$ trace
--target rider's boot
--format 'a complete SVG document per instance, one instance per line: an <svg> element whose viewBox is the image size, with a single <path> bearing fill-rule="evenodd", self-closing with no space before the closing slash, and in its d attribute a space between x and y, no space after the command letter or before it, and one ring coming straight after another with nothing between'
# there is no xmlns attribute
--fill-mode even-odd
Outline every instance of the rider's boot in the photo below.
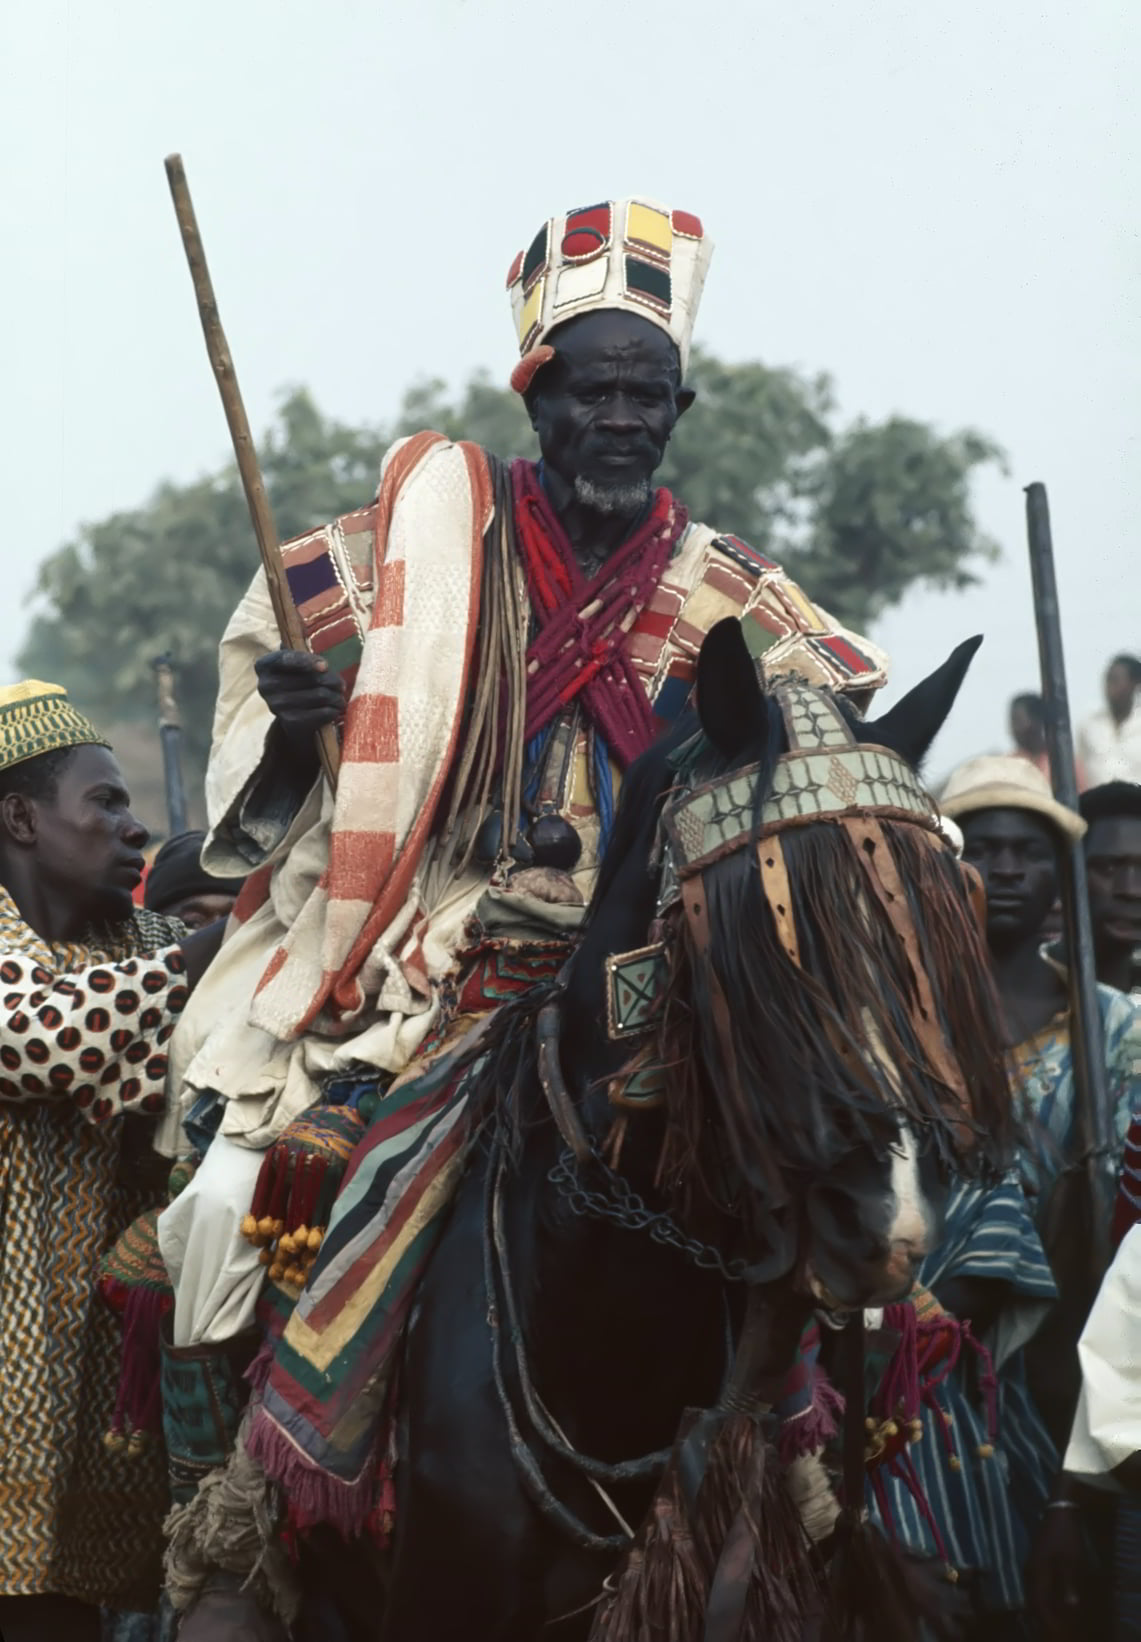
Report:
<svg viewBox="0 0 1141 1642"><path fill-rule="evenodd" d="M289 1642L289 1632L279 1619L260 1608L252 1594L242 1588L242 1576L219 1573L210 1578L200 1595L181 1621L178 1631L179 1642Z"/></svg>
<svg viewBox="0 0 1141 1642"><path fill-rule="evenodd" d="M170 1343L170 1321L168 1317L163 1330L161 1380L164 1438L168 1457L171 1498L176 1506L192 1500L202 1479L213 1470L227 1463L250 1390L244 1378L259 1341L258 1330L250 1330L221 1342L177 1348Z"/></svg>

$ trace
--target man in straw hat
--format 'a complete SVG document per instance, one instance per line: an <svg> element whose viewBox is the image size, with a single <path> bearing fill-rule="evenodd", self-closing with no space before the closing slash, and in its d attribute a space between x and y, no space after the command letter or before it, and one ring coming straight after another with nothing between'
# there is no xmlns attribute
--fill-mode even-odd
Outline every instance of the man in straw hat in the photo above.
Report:
<svg viewBox="0 0 1141 1642"><path fill-rule="evenodd" d="M558 973L590 895L623 771L688 698L702 637L719 618L736 613L769 675L792 671L863 701L884 681L885 659L814 606L771 560L743 541L690 519L683 501L651 482L676 425L695 398L684 382L690 339L712 247L698 217L636 198L605 202L549 219L511 265L507 281L521 356L512 376L537 432L542 460L502 465L482 450L426 433L398 443L385 457L376 504L286 545L282 555L309 649L283 653L260 573L223 638L214 745L206 783L212 825L202 859L211 873L249 875L220 962L177 1033L174 1054L188 1118L218 1131L193 1184L162 1218L160 1244L176 1285L175 1349L226 1338L249 1321L265 1267L237 1231L254 1198L272 1204L283 1183L260 1173L263 1157L336 1075L361 1066L386 1079L522 986ZM343 721L343 763L335 802L319 777L312 738L319 727Z"/></svg>
<svg viewBox="0 0 1141 1642"><path fill-rule="evenodd" d="M1062 849L1086 833L1086 821L1054 799L1045 776L1023 758L986 756L971 760L952 772L940 803L964 832L964 858L979 871L987 893L987 942L1007 1026L1013 1087L1025 1130L1020 1160L1025 1209L1000 1187L945 1272L940 1296L961 1316L969 1316L994 1352L999 1373L1000 1437L1009 1469L1005 1488L976 1480L972 1504L1001 1563L999 1577L1013 1607L1030 1534L1045 1505L1049 1517L1069 1508L1065 1504L1047 1505L1076 1397L1078 1319L1057 1304L1043 1245L1055 1269L1060 1241L1080 1235L1080 1222L1064 1225L1066 1196L1055 1188L1082 1169L1078 1094L1065 968L1057 952L1042 949L1042 927L1060 890ZM1100 1031L1114 1121L1114 1153L1100 1161L1107 1174L1117 1177L1131 1109L1141 1097L1141 1008L1111 987L1099 986ZM951 1213L946 1243L955 1240L955 1213ZM964 1472L963 1489L971 1491L971 1477Z"/></svg>
<svg viewBox="0 0 1141 1642"><path fill-rule="evenodd" d="M964 859L979 872L985 889L988 946L1007 1026L1013 1084L1026 1136L1020 1170L990 1188L956 1182L948 1202L942 1244L926 1259L919 1276L947 1311L966 1321L989 1352L997 1377L988 1385L966 1352L933 1389L933 1416L909 1451L909 1476L887 1474L868 1506L909 1548L976 1570L977 1634L997 1641L1025 1636L1023 1567L1055 1481L1057 1449L1028 1390L1025 1349L1056 1316L1058 1292L1038 1227L1051 1185L1077 1157L1076 1093L1064 970L1042 952L1042 926L1059 892L1061 846L1083 835L1085 822L1054 799L1044 774L1021 756L973 758L951 774L940 807L962 831ZM1130 1002L1104 987L1100 993L1107 1069L1121 1136L1136 1079L1137 1017ZM1074 1353L1077 1328L1068 1340L1053 1337L1053 1351Z"/></svg>
<svg viewBox="0 0 1141 1642"><path fill-rule="evenodd" d="M1017 1081L1029 1126L1024 1167L1040 1206L1062 1169L1073 1159L1077 1133L1076 1091L1065 970L1057 955L1042 951L1041 930L1060 888L1060 845L1085 836L1087 821L1055 800L1044 775L1023 759L987 755L964 763L949 778L940 801L944 812L958 822L964 834L964 858L980 872L987 894L987 935L995 979L1004 1010ZM1119 1147L1128 1125L1130 1108L1141 1092L1136 1064L1141 1046L1141 1010L1114 989L1102 986L1099 993L1107 1065ZM1103 1163L1116 1176L1120 1153Z"/></svg>
<svg viewBox="0 0 1141 1642"><path fill-rule="evenodd" d="M189 993L219 943L218 929L189 936L182 924L132 907L148 833L131 812L120 768L104 740L56 685L27 681L0 691L0 1173L4 1182L0 1306L3 1417L0 1421L0 1630L6 1642L99 1637L99 1604L141 1609L157 1597L164 1486L158 1458L107 1452L102 1441L113 1414L118 1361L117 1324L94 1299L102 1250L146 1200L122 1175L124 1124L163 1110L168 1041Z"/></svg>

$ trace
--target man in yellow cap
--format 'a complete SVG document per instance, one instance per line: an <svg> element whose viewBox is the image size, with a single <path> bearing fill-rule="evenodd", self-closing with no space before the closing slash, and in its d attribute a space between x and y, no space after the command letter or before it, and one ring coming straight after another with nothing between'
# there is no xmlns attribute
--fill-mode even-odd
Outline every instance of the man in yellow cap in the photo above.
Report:
<svg viewBox="0 0 1141 1642"><path fill-rule="evenodd" d="M0 1171L4 1194L0 1280L0 1631L6 1642L99 1638L99 1604L140 1609L156 1599L164 1486L156 1455L133 1459L107 1451L102 1440L114 1413L118 1359L117 1324L94 1298L99 1259L109 1242L147 1201L120 1174L126 1116L163 1111L168 1041L187 997L218 945L219 928L190 935L180 923L132 907L148 833L131 812L121 772L106 742L56 685L28 681L0 691Z"/></svg>
<svg viewBox="0 0 1141 1642"><path fill-rule="evenodd" d="M187 1116L218 1131L192 1186L162 1217L159 1240L175 1285L175 1348L226 1338L250 1321L265 1267L238 1236L266 1151L318 1098L329 1077L363 1066L388 1079L470 1017L560 968L590 896L623 771L688 698L702 637L719 618L737 614L767 675L793 672L864 702L885 678L885 659L809 601L773 561L737 537L690 519L683 501L651 482L677 424L695 398L684 382L691 334L713 246L697 216L638 198L606 201L549 219L509 267L508 285L520 355L512 377L537 431L542 461L501 464L482 450L424 432L386 454L376 504L285 546L283 564L308 648L283 653L263 576L257 577L223 638L214 744L206 783L211 825L202 860L211 873L249 877L219 962L176 1035L173 1058ZM317 768L314 731L342 724L342 767L335 803Z"/></svg>

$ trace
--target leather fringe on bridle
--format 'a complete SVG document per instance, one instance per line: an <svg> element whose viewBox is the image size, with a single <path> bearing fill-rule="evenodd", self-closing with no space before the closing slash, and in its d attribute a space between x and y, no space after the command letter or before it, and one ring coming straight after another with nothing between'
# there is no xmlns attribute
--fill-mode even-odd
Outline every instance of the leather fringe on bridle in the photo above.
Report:
<svg viewBox="0 0 1141 1642"><path fill-rule="evenodd" d="M796 1327L771 1362L773 1309L762 1290L752 1288L730 1380L717 1410L687 1412L647 1517L597 1611L590 1642L770 1642L801 1642L805 1616L821 1609L821 1567L785 1483L768 1430L771 1402L797 1338Z"/></svg>
<svg viewBox="0 0 1141 1642"><path fill-rule="evenodd" d="M666 1131L660 1179L680 1197L725 1179L725 1163L740 1171L739 1219L759 1200L757 1236L772 1234L762 1215L782 1207L782 1184L821 1177L856 1143L891 1146L902 1110L965 1173L1000 1169L1011 1142L1011 1121L997 1010L966 881L948 850L921 824L867 812L780 830L705 866L682 887L684 937L675 925L672 968L658 1044L664 1075ZM845 1507L828 1548L810 1544L767 1436L764 1405L738 1360L736 1396L711 1415L691 1414L656 1492L652 1508L597 1612L590 1642L906 1642L913 1642L921 1617L933 1639L956 1635L965 1598L947 1580L944 1565L909 1556L866 1522L862 1325L846 1386ZM699 1479L692 1480L695 1434L705 1427ZM711 1099L722 1121L709 1124Z"/></svg>
<svg viewBox="0 0 1141 1642"><path fill-rule="evenodd" d="M890 1147L903 1114L961 1174L990 1176L1001 1170L1012 1146L1012 1120L998 1012L980 932L962 871L934 834L912 822L864 815L785 828L704 868L699 877L706 925L702 939L678 912L658 1041L667 1124L660 1176L663 1187L682 1196L724 1175L725 1154L711 1151L712 1134L721 1127L730 1162L743 1176L739 1212L774 1180L819 1179L856 1144ZM766 1159L765 1178L751 1179L749 1160ZM721 1121L709 1124L711 1100Z"/></svg>
<svg viewBox="0 0 1141 1642"><path fill-rule="evenodd" d="M734 1372L739 1406L708 1412L688 1411L649 1512L616 1575L609 1578L590 1633L590 1642L873 1642L913 1642L920 1633L934 1642L961 1639L970 1604L964 1588L949 1581L944 1563L910 1554L869 1523L863 1505L865 1467L862 1317L848 1325L845 1382L848 1404L843 1435L844 1508L827 1543L811 1544L766 1430L766 1405L742 1393L740 1347Z"/></svg>

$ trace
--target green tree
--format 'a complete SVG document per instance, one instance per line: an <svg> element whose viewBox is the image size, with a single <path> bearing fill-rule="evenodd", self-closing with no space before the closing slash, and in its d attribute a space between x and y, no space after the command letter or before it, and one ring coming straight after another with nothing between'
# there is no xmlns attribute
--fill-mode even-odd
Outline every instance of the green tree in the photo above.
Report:
<svg viewBox="0 0 1141 1642"><path fill-rule="evenodd" d="M751 362L732 365L695 350L689 372L698 400L678 429L660 474L699 519L735 532L780 561L831 611L854 628L865 627L917 582L949 587L967 586L997 549L975 526L969 481L978 466L1003 460L994 442L971 429L944 436L924 424L902 418L838 427L830 380ZM150 659L168 649L178 664L189 784L199 784L208 749L220 635L257 562L252 532L235 469L231 466L188 485L162 484L144 506L88 526L41 565L36 608L19 661L26 673L63 682L82 705L103 723L138 725L154 720ZM425 427L477 441L502 456L535 455L534 437L520 398L480 372L455 395L442 380L411 387L391 428L351 427L324 416L303 389L285 394L259 453L278 528L285 538L366 502L375 489L381 453L391 438Z"/></svg>
<svg viewBox="0 0 1141 1642"><path fill-rule="evenodd" d="M189 787L200 787L208 751L217 678L217 646L224 626L252 576L258 558L248 511L234 465L187 485L161 484L144 506L83 528L78 539L51 555L41 566L36 591L39 604L17 662L26 674L58 681L103 725L153 721L156 707L151 659L167 651L175 658L184 727L184 764ZM359 505L372 495L385 441L378 430L352 428L322 416L307 393L297 389L286 396L258 452L278 527L284 538Z"/></svg>

